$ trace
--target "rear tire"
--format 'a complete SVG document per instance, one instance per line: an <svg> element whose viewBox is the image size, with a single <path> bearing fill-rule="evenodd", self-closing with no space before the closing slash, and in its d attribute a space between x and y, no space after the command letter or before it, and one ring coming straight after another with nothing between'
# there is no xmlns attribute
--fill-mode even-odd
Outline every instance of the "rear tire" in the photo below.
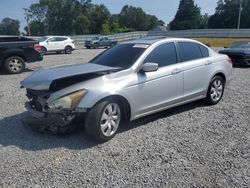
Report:
<svg viewBox="0 0 250 188"><path fill-rule="evenodd" d="M87 112L85 119L85 128L88 135L96 140L103 142L107 141L111 139L115 136L119 129L121 122L122 118L122 114L123 114L120 102L117 100L108 99L103 101L102 101L97 104L91 109Z"/></svg>
<svg viewBox="0 0 250 188"><path fill-rule="evenodd" d="M94 49L98 49L100 45L97 43L94 44Z"/></svg>
<svg viewBox="0 0 250 188"><path fill-rule="evenodd" d="M219 76L215 76L211 81L208 89L206 98L204 100L207 104L211 105L215 105L220 102L220 101L222 98L224 93L225 83L224 79L223 78Z"/></svg>
<svg viewBox="0 0 250 188"><path fill-rule="evenodd" d="M65 50L65 54L71 54L73 50L71 46L66 46L64 52Z"/></svg>
<svg viewBox="0 0 250 188"><path fill-rule="evenodd" d="M46 48L42 46L41 49L41 54L44 55L47 53L47 49Z"/></svg>
<svg viewBox="0 0 250 188"><path fill-rule="evenodd" d="M18 56L14 56L7 58L5 61L5 62L4 66L7 71L12 74L17 74L22 72L25 68L25 63L24 59Z"/></svg>

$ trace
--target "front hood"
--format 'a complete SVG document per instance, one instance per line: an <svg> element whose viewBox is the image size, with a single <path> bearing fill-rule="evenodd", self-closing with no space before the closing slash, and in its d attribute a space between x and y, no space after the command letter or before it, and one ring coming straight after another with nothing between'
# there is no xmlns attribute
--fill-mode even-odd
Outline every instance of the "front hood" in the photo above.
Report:
<svg viewBox="0 0 250 188"><path fill-rule="evenodd" d="M115 68L96 64L88 63L87 64L83 64L67 65L54 67L45 69L41 69L35 72L21 82L21 87L22 87L34 90L49 90L50 88L51 83L55 80L61 79L64 78L72 77L72 79L76 77L77 76L81 76L87 74L102 72L113 71L118 69L119 68Z"/></svg>

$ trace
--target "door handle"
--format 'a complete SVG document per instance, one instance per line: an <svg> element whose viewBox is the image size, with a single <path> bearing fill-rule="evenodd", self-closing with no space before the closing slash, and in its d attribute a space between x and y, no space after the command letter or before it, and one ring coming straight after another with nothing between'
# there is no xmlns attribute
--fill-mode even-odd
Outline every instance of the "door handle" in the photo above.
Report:
<svg viewBox="0 0 250 188"><path fill-rule="evenodd" d="M205 65L209 65L213 63L213 62L208 60L208 61L205 62Z"/></svg>
<svg viewBox="0 0 250 188"><path fill-rule="evenodd" d="M177 69L179 68L175 69L172 71L172 74L178 74L182 72L182 69Z"/></svg>

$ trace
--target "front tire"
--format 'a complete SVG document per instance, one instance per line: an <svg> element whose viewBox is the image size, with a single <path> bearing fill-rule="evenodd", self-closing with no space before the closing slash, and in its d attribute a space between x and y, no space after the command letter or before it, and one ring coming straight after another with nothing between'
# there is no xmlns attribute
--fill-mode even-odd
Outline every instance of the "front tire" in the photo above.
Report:
<svg viewBox="0 0 250 188"><path fill-rule="evenodd" d="M108 99L100 102L87 112L85 119L85 127L87 134L96 140L104 142L109 140L113 138L115 136L119 129L121 123L122 115L121 104L116 100Z"/></svg>
<svg viewBox="0 0 250 188"><path fill-rule="evenodd" d="M208 89L207 95L205 99L205 102L210 105L214 105L218 103L219 103L222 98L224 93L225 83L224 79L223 78L219 76L215 76L211 81Z"/></svg>
<svg viewBox="0 0 250 188"><path fill-rule="evenodd" d="M13 74L17 74L22 72L25 68L25 63L24 59L18 56L14 56L10 57L5 60L5 65L4 63L5 68L9 73Z"/></svg>

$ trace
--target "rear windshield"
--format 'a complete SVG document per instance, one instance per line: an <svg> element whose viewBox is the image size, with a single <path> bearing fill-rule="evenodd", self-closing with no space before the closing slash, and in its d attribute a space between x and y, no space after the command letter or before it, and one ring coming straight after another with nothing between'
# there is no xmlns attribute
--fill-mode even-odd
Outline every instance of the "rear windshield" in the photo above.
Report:
<svg viewBox="0 0 250 188"><path fill-rule="evenodd" d="M232 43L230 47L231 48L250 48L250 42L234 42L236 43Z"/></svg>
<svg viewBox="0 0 250 188"><path fill-rule="evenodd" d="M90 63L92 63L106 66L122 68L125 69L131 67L140 56L146 49L148 46L149 45L131 44L119 44L105 51L90 61Z"/></svg>

